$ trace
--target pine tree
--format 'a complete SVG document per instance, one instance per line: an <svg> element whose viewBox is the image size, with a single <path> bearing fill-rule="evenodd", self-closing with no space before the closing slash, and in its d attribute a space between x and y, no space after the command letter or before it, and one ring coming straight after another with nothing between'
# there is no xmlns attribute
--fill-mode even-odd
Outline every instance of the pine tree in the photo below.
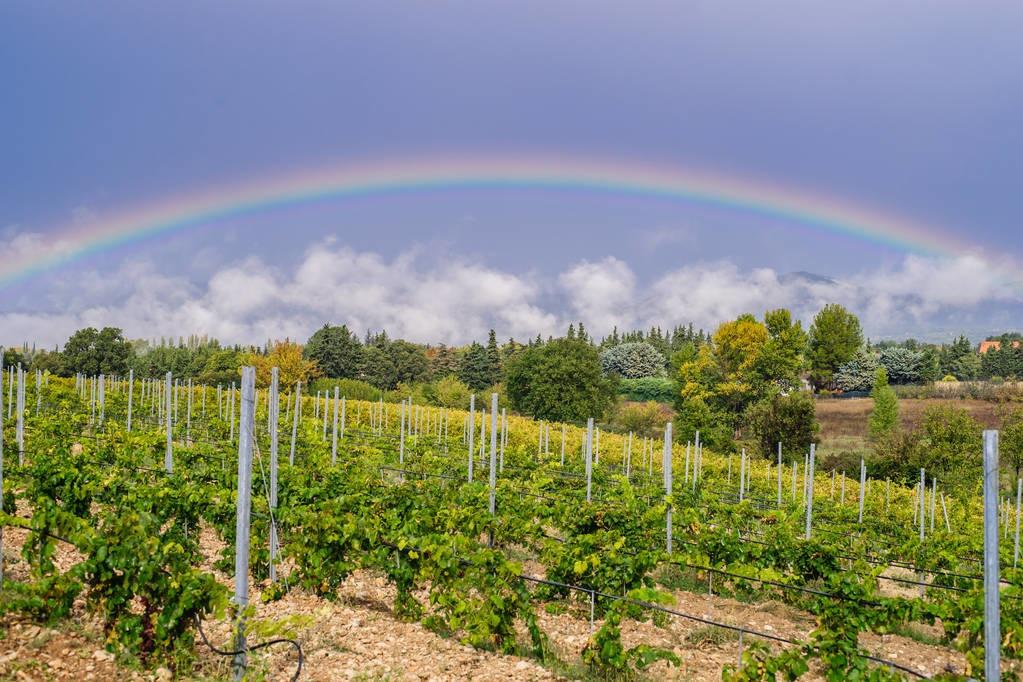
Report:
<svg viewBox="0 0 1023 682"><path fill-rule="evenodd" d="M459 362L458 377L464 384L477 391L483 390L493 384L490 372L490 362L487 349L479 343L474 341L462 354Z"/></svg>
<svg viewBox="0 0 1023 682"><path fill-rule="evenodd" d="M498 383L501 377L502 363L500 350L497 342L495 330L491 329L489 333L487 348L488 364L488 368L491 385Z"/></svg>

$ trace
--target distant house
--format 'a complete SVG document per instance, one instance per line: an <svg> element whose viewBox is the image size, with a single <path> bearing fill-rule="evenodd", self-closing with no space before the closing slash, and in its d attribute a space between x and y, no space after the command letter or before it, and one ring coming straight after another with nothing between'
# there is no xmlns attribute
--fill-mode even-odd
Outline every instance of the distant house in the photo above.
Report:
<svg viewBox="0 0 1023 682"><path fill-rule="evenodd" d="M1001 347L1001 342L996 340L990 340L986 341L981 341L979 348L979 353L984 354L991 350L998 351ZM1012 342L1012 348L1020 348L1021 343L1018 339Z"/></svg>

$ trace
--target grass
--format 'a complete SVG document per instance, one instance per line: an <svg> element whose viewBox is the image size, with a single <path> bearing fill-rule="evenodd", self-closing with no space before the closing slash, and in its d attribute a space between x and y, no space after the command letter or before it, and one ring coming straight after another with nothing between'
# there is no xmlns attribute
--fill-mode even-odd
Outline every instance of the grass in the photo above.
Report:
<svg viewBox="0 0 1023 682"><path fill-rule="evenodd" d="M858 438L866 441L868 434L868 418L874 402L868 398L851 398L849 399L825 399L816 401L816 414L821 426L821 435L824 443L846 437ZM915 428L921 421L925 409L931 406L946 403L967 411L982 424L989 428L997 427L999 423L998 413L999 405L988 401L977 400L899 399L899 412L900 426L905 429Z"/></svg>
<svg viewBox="0 0 1023 682"><path fill-rule="evenodd" d="M660 566L654 577L656 582L667 589L695 593L706 593L708 585L706 579L698 578L695 571L672 564Z"/></svg>
<svg viewBox="0 0 1023 682"><path fill-rule="evenodd" d="M868 419L874 403L870 398L852 398L848 399L825 399L816 401L816 414L821 427L817 456L821 469L855 471L862 456L869 461L874 451L868 438ZM998 404L980 400L899 399L899 423L903 430L914 430L921 422L926 408L936 405L948 404L967 411L986 428L996 427L1000 424Z"/></svg>
<svg viewBox="0 0 1023 682"><path fill-rule="evenodd" d="M936 635L915 623L905 623L893 629L893 634L905 637L926 645L937 646L948 646L942 637Z"/></svg>
<svg viewBox="0 0 1023 682"><path fill-rule="evenodd" d="M686 643L695 646L706 644L720 646L737 640L739 633L733 630L708 625L696 628L686 635Z"/></svg>

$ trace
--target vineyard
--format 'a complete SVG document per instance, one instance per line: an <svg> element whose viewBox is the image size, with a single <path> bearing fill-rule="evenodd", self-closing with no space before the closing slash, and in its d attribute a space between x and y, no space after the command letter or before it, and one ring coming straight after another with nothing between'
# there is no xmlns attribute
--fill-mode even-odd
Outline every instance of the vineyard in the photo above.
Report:
<svg viewBox="0 0 1023 682"><path fill-rule="evenodd" d="M177 381L80 376L71 380L11 371L2 409L0 614L12 637L26 622L56 626L83 611L103 630L103 644L127 670L169 670L183 679L348 679L322 650L313 656L307 634L335 603L353 599L352 582L388 596L386 619L419 625L446 640L487 652L494 678L647 679L956 679L985 677L984 509L980 479L964 494L948 495L924 472L916 489L872 478L865 467L855 478L815 471L813 449L767 459L712 453L698 442L673 443L670 423L659 440L603 431L591 420L586 426L545 423L508 414L495 397L466 411L418 405L348 400L337 392L303 395L303 386L255 388L253 369L244 367L241 388L206 387ZM1017 568L1020 497L1013 488L1012 500L1000 498L1000 663L1003 676L1014 680L1023 657L1023 577ZM350 638L373 627L347 623ZM404 668L414 675L420 662L409 657Z"/></svg>

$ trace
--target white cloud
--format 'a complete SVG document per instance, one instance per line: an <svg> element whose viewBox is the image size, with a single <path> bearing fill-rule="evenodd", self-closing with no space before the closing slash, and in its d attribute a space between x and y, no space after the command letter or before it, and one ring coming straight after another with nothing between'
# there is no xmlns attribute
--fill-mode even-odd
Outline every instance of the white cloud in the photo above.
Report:
<svg viewBox="0 0 1023 682"><path fill-rule="evenodd" d="M570 320L582 320L595 337L612 330L692 322L707 329L747 311L759 316L768 308L787 307L807 322L824 303L840 302L861 316L870 335L886 334L886 330L925 329L939 316L962 318L985 306L998 310L1023 303L1020 288L1006 284L1001 269L973 256L940 260L910 256L897 266L864 271L841 282L802 276L784 275L767 268L744 270L729 262L695 263L664 273L643 285L629 265L616 257L577 262L555 277L509 272L453 257L445 262L428 263L412 252L389 258L324 241L310 247L295 268L275 268L255 256L224 265L204 282L194 283L183 276L163 274L156 263L128 261L116 268L76 274L73 282L49 277L39 288L40 312L0 312L0 326L6 343L37 342L45 346L63 342L72 331L83 326L119 326L132 338L207 334L229 343L260 343L270 338L304 339L325 322L346 323L358 332L385 329L393 336L422 342L458 344L485 337L491 327L502 337L530 338L562 333ZM37 248L38 235L13 234L10 241L23 251Z"/></svg>
<svg viewBox="0 0 1023 682"><path fill-rule="evenodd" d="M393 259L323 243L311 247L295 270L283 272L254 257L224 266L199 287L184 278L159 274L153 263L125 263L114 272L86 273L71 283L56 284L48 299L54 312L30 313L0 313L0 327L10 343L33 339L45 344L60 343L79 326L119 326L131 337L179 336L192 333L207 334L230 343L247 343L286 337L303 340L324 322L348 323L356 331L385 329L393 336L424 342L461 343L471 338L484 339L490 327L520 338L558 333L560 318L537 305L541 290L532 276L511 274L480 265L456 260L427 267L407 253Z"/></svg>
<svg viewBox="0 0 1023 682"><path fill-rule="evenodd" d="M567 299L568 306L575 319L580 320L593 331L609 331L616 326L621 330L633 327L636 280L635 274L626 263L614 257L609 256L598 262L581 261L560 275L558 281Z"/></svg>

